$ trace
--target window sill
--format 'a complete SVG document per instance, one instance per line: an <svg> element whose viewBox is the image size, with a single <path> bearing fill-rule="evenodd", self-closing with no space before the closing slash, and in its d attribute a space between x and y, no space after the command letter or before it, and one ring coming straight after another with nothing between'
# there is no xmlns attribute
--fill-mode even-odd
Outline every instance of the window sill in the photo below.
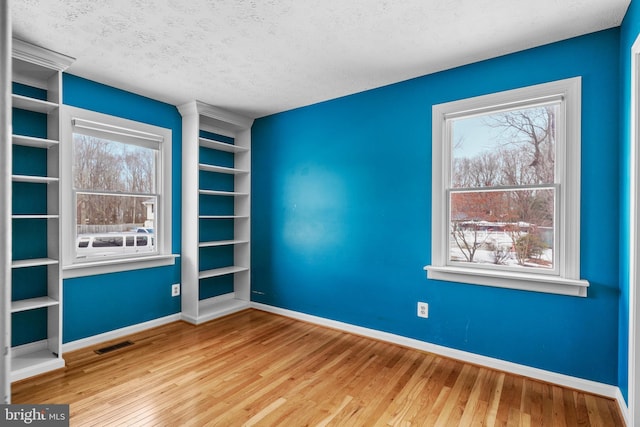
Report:
<svg viewBox="0 0 640 427"><path fill-rule="evenodd" d="M170 254L168 255L158 255L139 257L135 257L123 259L115 259L85 262L68 265L63 267L63 278L65 279L110 273L149 268L173 265L175 264L175 258L180 256L176 254Z"/></svg>
<svg viewBox="0 0 640 427"><path fill-rule="evenodd" d="M543 275L486 270L444 266L432 266L430 265L423 268L427 271L427 278L437 280L513 289L565 295L585 297L587 296L588 281L563 278L556 276Z"/></svg>

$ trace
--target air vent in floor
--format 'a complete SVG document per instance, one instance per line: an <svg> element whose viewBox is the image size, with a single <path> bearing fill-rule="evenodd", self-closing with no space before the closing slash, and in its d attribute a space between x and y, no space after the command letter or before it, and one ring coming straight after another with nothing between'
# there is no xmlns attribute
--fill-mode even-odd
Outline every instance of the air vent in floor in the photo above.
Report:
<svg viewBox="0 0 640 427"><path fill-rule="evenodd" d="M109 346L96 350L94 352L100 355L113 351L117 350L121 348L129 346L134 344L133 342L129 341L122 341L124 342L117 343L113 345Z"/></svg>

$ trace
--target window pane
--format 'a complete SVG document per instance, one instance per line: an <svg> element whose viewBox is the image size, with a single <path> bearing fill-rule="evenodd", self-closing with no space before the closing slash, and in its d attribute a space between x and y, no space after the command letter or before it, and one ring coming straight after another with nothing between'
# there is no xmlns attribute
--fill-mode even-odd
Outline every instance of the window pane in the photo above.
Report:
<svg viewBox="0 0 640 427"><path fill-rule="evenodd" d="M155 193L156 159L156 150L81 134L73 133L73 184L75 189L84 190L118 191L136 193Z"/></svg>
<svg viewBox="0 0 640 427"><path fill-rule="evenodd" d="M132 253L136 253L134 243L141 247L141 242L146 242L147 236L137 236L138 230L144 229L146 233L153 233L155 229L153 207L157 202L157 197L122 195L113 195L93 194L78 192L75 197L77 202L76 209L76 240L81 243L93 238L93 244L85 251L78 251L78 255L87 256L97 256L112 255L113 252L102 252L91 248L111 246L104 242L120 239L118 246L123 246L123 241L126 241L126 248L131 248ZM144 247L149 251L155 251L153 238L150 245ZM124 236L124 234L136 232L136 236ZM120 255L128 253L126 249ZM82 248L78 244L76 248Z"/></svg>
<svg viewBox="0 0 640 427"><path fill-rule="evenodd" d="M123 243L123 240L121 236L115 237L117 236L97 236L93 242L92 247L97 248L105 248L122 247Z"/></svg>
<svg viewBox="0 0 640 427"><path fill-rule="evenodd" d="M477 188L481 187L549 184L555 182L556 119L559 103L542 106L483 115L479 116L451 120L452 171L451 184L452 188Z"/></svg>
<svg viewBox="0 0 640 427"><path fill-rule="evenodd" d="M474 191L450 192L450 220L449 261L540 269L554 269L554 240L555 229L554 218L556 190L552 188L539 189Z"/></svg>

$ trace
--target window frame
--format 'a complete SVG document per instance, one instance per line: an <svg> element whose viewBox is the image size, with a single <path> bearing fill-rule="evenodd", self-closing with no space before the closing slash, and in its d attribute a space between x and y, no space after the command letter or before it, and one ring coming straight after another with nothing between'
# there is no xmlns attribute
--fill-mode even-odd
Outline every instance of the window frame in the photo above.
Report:
<svg viewBox="0 0 640 427"><path fill-rule="evenodd" d="M60 108L61 138L61 174L60 178L61 192L61 228L62 236L74 236L70 238L62 238L62 259L63 277L68 278L169 265L174 265L176 256L171 253L172 244L171 229L171 195L172 179L171 175L172 133L170 129L92 111L64 105ZM143 253L134 253L116 257L85 259L78 259L75 252L76 236L75 228L76 216L76 207L74 203L73 174L73 134L76 123L81 124L81 133L96 136L108 137L109 133L118 134L118 138L110 138L120 142L144 145L144 139L157 141L158 151L156 169L156 191L158 199L155 218L157 252Z"/></svg>
<svg viewBox="0 0 640 427"><path fill-rule="evenodd" d="M586 297L589 282L580 278L580 185L581 115L581 76L562 80L434 105L432 109L432 239L431 264L424 267L429 279L471 284ZM487 113L524 108L553 100L560 99L559 109L564 122L564 130L558 126L556 141L556 174L555 183L558 187L558 198L556 230L558 247L554 248L558 274L551 274L547 271L518 271L491 268L480 264L462 265L458 263L454 266L449 263L449 186L452 164L450 120Z"/></svg>

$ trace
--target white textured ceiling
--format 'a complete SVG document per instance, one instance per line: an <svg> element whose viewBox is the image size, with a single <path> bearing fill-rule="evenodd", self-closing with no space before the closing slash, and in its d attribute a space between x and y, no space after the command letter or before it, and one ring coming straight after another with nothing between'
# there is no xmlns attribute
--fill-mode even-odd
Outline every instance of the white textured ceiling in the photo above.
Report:
<svg viewBox="0 0 640 427"><path fill-rule="evenodd" d="M254 117L258 117L373 88L465 64L619 25L631 0L16 0L11 3L14 36L21 39L76 58L67 72L176 105L196 99Z"/></svg>

